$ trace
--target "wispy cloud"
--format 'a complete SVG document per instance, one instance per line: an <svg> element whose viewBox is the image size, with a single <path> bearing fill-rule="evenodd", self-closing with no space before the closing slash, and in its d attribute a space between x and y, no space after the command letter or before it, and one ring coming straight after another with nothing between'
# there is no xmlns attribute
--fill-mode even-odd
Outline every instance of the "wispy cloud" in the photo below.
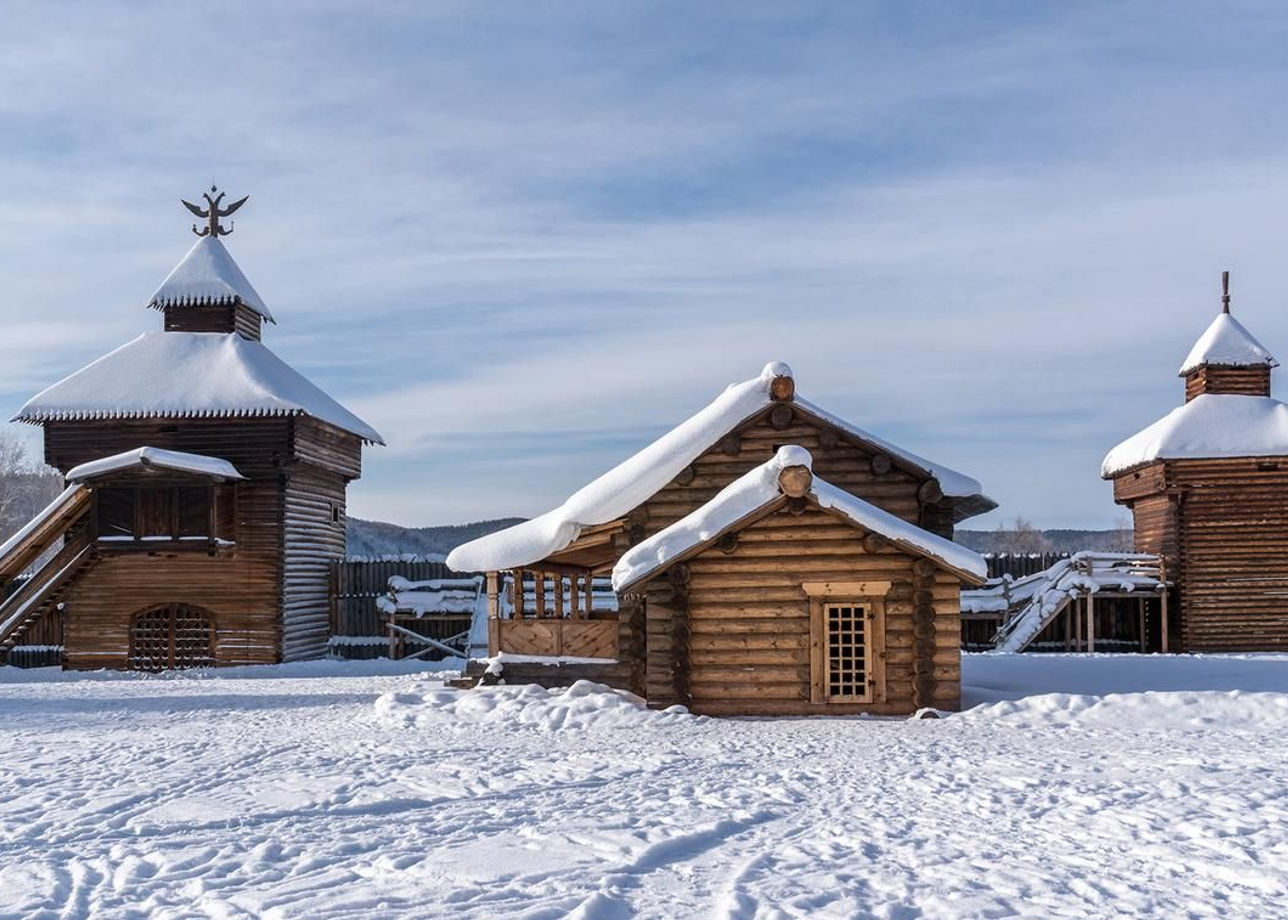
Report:
<svg viewBox="0 0 1288 920"><path fill-rule="evenodd" d="M353 511L415 524L540 511L772 358L791 362L810 397L917 451L977 475L1010 513L1054 525L1105 524L1117 514L1096 471L1103 452L1179 399L1174 367L1213 309L1216 272L1235 270L1236 309L1268 344L1288 340L1283 261L1288 124L1279 118L1288 17L1273 5L1240 4L1215 20L1203 4L803 4L362 4L338 3L28 7L13 14L0 41L0 255L0 393L9 407L158 320L141 303L186 247L186 217L173 202L214 180L253 196L229 245L280 320L268 343L383 430L391 446L369 452Z"/></svg>

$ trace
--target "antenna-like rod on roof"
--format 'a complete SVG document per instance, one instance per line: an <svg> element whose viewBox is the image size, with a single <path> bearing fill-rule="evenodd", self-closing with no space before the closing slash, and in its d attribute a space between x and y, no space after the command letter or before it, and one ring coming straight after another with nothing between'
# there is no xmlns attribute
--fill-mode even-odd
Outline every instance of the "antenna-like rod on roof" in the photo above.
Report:
<svg viewBox="0 0 1288 920"><path fill-rule="evenodd" d="M1222 313L1226 314L1230 313L1229 276L1229 271L1222 271Z"/></svg>
<svg viewBox="0 0 1288 920"><path fill-rule="evenodd" d="M234 226L231 222L227 229L220 224L220 219L234 213L249 199L248 195L224 208L219 206L226 193L219 192L216 186L212 185L209 193L202 193L207 205L205 209L186 200L181 200L182 204L197 217L207 220L207 226L199 228L195 223L191 229L198 237L227 235L233 232Z"/></svg>

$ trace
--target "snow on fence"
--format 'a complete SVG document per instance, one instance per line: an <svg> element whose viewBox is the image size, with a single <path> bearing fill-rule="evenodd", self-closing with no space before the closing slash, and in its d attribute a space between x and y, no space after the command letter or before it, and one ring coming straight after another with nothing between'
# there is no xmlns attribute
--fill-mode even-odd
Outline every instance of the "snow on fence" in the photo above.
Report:
<svg viewBox="0 0 1288 920"><path fill-rule="evenodd" d="M374 658L388 654L388 632L385 615L379 609L378 600L388 596L390 578L400 577L412 582L469 577L474 573L456 573L447 567L440 557L405 556L349 557L334 560L331 572L332 613L330 653L342 658Z"/></svg>
<svg viewBox="0 0 1288 920"><path fill-rule="evenodd" d="M995 579L1010 575L1014 579L1022 578L1044 572L1062 560L1070 558L1070 552L1028 552L994 552L983 554L988 566L988 579Z"/></svg>

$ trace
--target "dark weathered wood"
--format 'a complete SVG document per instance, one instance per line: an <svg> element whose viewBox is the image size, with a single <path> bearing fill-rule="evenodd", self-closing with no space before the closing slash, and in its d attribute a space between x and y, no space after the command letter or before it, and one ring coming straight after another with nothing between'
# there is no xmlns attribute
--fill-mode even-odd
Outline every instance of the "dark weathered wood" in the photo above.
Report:
<svg viewBox="0 0 1288 920"><path fill-rule="evenodd" d="M233 543L210 552L181 547L140 547L140 552L106 544L99 546L99 559L66 589L64 634L68 667L125 667L128 663L130 623L140 609L178 603L210 610L215 624L215 659L219 664L267 662L324 654L332 618L330 571L332 560L344 554L345 484L360 472L360 440L324 424L300 416L240 419L176 419L52 422L45 424L46 460L64 471L79 463L146 445L228 459L244 477L215 508L220 535ZM349 610L338 598L336 616L341 619Z"/></svg>
<svg viewBox="0 0 1288 920"><path fill-rule="evenodd" d="M164 327L165 331L219 333L237 333L250 340L257 341L261 339L262 316L241 302L234 304L202 305L173 305L164 308Z"/></svg>

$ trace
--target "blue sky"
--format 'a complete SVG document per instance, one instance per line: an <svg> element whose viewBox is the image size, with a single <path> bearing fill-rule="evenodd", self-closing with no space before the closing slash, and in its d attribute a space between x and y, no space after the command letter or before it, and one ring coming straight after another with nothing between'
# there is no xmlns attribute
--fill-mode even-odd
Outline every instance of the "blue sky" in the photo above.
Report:
<svg viewBox="0 0 1288 920"><path fill-rule="evenodd" d="M771 360L787 360L809 398L907 448L977 476L1003 507L978 525L1023 514L1046 526L1110 526L1120 515L1097 471L1106 450L1181 401L1175 368L1217 308L1219 271L1232 269L1236 313L1273 351L1288 352L1288 233L1287 12L1279 4L1117 3L324 3L28 5L8 10L0 44L0 399L12 412L31 394L160 321L143 302L192 241L178 201L217 181L233 195L252 194L227 245L280 321L265 334L272 348L382 430L390 446L367 451L365 477L351 489L351 512L413 525L540 512Z"/></svg>

